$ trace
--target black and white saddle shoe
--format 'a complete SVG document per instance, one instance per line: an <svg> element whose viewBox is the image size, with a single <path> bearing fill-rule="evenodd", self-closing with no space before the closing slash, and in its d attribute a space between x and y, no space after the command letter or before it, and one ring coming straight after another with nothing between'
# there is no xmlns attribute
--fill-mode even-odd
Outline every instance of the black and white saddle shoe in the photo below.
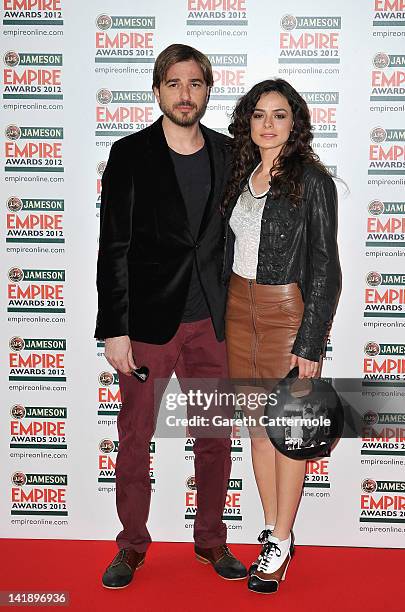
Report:
<svg viewBox="0 0 405 612"><path fill-rule="evenodd" d="M251 565L248 571L250 577L257 568L261 560L264 546L268 540L268 537L272 535L272 531L269 529L265 529L258 535L258 541L263 545L262 550L258 557ZM294 553L295 547L294 545L295 539L293 531L291 531L291 535L290 556L292 557Z"/></svg>
<svg viewBox="0 0 405 612"><path fill-rule="evenodd" d="M268 541L264 544L260 561L256 569L249 579L248 584L249 590L264 594L269 594L277 592L280 582L285 580L286 573L291 559L290 551L291 541L291 533L288 539L282 541L273 536L268 536Z"/></svg>

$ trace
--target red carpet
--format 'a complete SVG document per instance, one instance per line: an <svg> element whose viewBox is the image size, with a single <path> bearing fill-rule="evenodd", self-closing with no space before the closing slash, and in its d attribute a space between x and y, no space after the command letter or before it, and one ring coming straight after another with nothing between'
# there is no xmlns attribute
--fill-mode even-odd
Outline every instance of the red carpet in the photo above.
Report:
<svg viewBox="0 0 405 612"><path fill-rule="evenodd" d="M149 550L145 564L136 574L130 586L118 591L107 590L100 585L100 576L116 552L115 543L101 541L15 540L0 540L2 565L0 576L0 590L69 591L70 595L70 607L48 607L35 609L84 611L109 610L152 612L196 612L205 611L238 612L242 611L347 612L362 610L366 612L403 612L405 608L403 590L404 550L369 549L359 548L296 547L296 553L290 565L286 579L277 594L267 596L249 592L244 581L226 581L218 577L210 566L201 564L194 559L192 544L153 544ZM259 547L250 545L232 545L232 551L248 566Z"/></svg>

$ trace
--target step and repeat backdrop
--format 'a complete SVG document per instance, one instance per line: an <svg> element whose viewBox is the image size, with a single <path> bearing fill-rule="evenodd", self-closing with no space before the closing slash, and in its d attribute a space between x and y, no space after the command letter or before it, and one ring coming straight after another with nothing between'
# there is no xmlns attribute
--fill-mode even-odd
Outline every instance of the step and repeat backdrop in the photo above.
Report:
<svg viewBox="0 0 405 612"><path fill-rule="evenodd" d="M324 375L360 378L365 411L363 437L341 441L330 458L308 462L306 481L295 529L299 544L404 547L405 538L405 421L403 417L405 360L405 0L366 0L334 2L327 0L285 0L282 5L264 0L103 0L1 0L1 130L0 141L2 268L0 287L2 403L0 495L1 536L13 538L113 539L120 528L115 509L115 460L118 447L116 420L122 403L116 375L103 357L103 344L93 339L96 308L95 269L97 255L101 178L113 141L149 125L161 115L150 87L156 54L173 42L189 43L207 54L212 62L215 80L204 123L225 134L236 99L256 82L271 77L284 77L301 93L310 107L315 136L314 148L326 165L346 183L339 182L339 236L344 285L325 361ZM184 437L173 439L155 437L150 446L150 473L153 491L149 527L155 540L190 541L196 507L192 441L184 430ZM264 522L251 468L249 441L242 430L234 426L232 449L233 468L224 513L230 542L254 542ZM375 402L384 402L384 410L375 410Z"/></svg>

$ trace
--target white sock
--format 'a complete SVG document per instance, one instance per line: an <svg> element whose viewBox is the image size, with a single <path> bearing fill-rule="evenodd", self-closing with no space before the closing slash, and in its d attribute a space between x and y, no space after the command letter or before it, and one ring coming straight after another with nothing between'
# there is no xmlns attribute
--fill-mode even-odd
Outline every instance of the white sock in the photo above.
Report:
<svg viewBox="0 0 405 612"><path fill-rule="evenodd" d="M279 540L279 544L278 545L281 550L282 556L283 556L286 554L290 547L291 541L291 532L286 540Z"/></svg>

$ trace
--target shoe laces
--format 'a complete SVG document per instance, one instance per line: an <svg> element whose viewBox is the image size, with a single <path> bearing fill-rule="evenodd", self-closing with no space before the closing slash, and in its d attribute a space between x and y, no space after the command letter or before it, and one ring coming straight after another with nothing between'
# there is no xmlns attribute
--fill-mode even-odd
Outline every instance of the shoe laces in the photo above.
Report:
<svg viewBox="0 0 405 612"><path fill-rule="evenodd" d="M233 557L233 555L228 546L225 544L220 547L222 552L224 553L224 557L226 555L230 557Z"/></svg>
<svg viewBox="0 0 405 612"><path fill-rule="evenodd" d="M258 542L262 544L266 543L268 540L269 536L271 536L272 532L270 529L265 529L259 534L258 538Z"/></svg>
<svg viewBox="0 0 405 612"><path fill-rule="evenodd" d="M116 556L113 561L111 565L111 566L115 566L120 564L121 562L126 561L126 558L127 552L125 549L121 549Z"/></svg>
<svg viewBox="0 0 405 612"><path fill-rule="evenodd" d="M281 555L281 550L277 543L271 541L265 543L262 550L260 562L258 567L258 571L266 571L268 568L273 557L275 556L280 557Z"/></svg>

